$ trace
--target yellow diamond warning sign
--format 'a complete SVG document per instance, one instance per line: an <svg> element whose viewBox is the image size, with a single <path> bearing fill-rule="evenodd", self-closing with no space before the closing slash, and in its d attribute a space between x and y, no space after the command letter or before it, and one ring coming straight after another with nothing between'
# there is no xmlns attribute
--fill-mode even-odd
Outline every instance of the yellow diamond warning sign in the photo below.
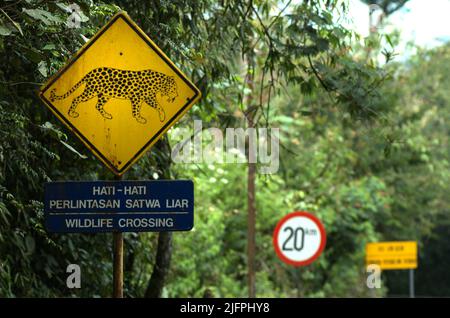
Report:
<svg viewBox="0 0 450 318"><path fill-rule="evenodd" d="M137 160L175 123L184 115L201 96L200 91L125 13L121 12L113 17L93 38L89 40L69 62L42 87L40 97L56 116L70 128L93 152L101 160L116 174L121 175Z"/></svg>

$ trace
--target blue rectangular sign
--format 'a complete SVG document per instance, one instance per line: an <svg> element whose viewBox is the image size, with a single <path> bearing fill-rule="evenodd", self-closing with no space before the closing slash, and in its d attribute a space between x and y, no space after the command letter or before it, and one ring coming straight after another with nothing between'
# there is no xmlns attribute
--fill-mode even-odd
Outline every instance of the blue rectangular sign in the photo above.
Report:
<svg viewBox="0 0 450 318"><path fill-rule="evenodd" d="M189 180L152 180L150 181L132 181L50 182L45 184L45 197L44 208L46 223L46 227L49 232L72 233L118 232L189 231L193 226L194 200L193 182Z"/></svg>

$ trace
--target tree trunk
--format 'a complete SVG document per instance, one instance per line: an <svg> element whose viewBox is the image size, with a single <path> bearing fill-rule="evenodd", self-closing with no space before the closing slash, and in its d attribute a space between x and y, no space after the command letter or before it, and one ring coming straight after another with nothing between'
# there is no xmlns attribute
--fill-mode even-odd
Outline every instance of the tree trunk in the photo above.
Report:
<svg viewBox="0 0 450 318"><path fill-rule="evenodd" d="M256 229L256 208L255 187L256 165L254 161L255 153L251 153L257 150L253 148L252 143L256 141L256 138L250 137L252 133L250 131L255 127L254 120L256 111L253 106L254 100L254 82L255 58L253 52L247 55L248 70L246 78L248 87L250 92L247 98L247 104L246 117L249 130L249 133L247 137L246 147L248 168L247 183L247 204L248 214L247 245L248 279L248 298L256 298L256 271L255 267L256 241L255 235Z"/></svg>
<svg viewBox="0 0 450 318"><path fill-rule="evenodd" d="M160 232L158 238L158 243L155 263L151 277L148 283L145 295L146 298L160 298L162 294L166 278L169 272L172 252L172 232ZM170 171L171 161L171 152L170 145L166 137L164 137L155 144L155 148L159 150L160 152L159 160L157 162L157 167L162 173L161 177L164 179L171 179Z"/></svg>
<svg viewBox="0 0 450 318"><path fill-rule="evenodd" d="M172 251L172 232L160 232L158 239L158 245L157 249L156 260L151 277L148 284L145 294L145 298L159 298L161 297L166 278L169 271Z"/></svg>
<svg viewBox="0 0 450 318"><path fill-rule="evenodd" d="M248 241L247 245L248 253L248 292L249 298L256 298L256 282L255 271L256 273L255 264L256 244L256 240L255 235L256 231L255 227L256 223L256 213L255 190L255 186L256 164L248 162L248 193L247 197L248 201Z"/></svg>

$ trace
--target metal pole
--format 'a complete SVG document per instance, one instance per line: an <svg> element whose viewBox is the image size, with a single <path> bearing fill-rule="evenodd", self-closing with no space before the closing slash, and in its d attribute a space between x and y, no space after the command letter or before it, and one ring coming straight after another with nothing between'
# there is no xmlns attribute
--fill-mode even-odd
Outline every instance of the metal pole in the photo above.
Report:
<svg viewBox="0 0 450 318"><path fill-rule="evenodd" d="M120 232L113 232L114 249L113 264L113 298L123 298L123 234Z"/></svg>
<svg viewBox="0 0 450 318"><path fill-rule="evenodd" d="M410 298L414 298L415 297L414 282L414 269L410 269L409 272L409 284L410 294Z"/></svg>
<svg viewBox="0 0 450 318"><path fill-rule="evenodd" d="M123 233L119 232L113 232L113 298L123 298ZM114 180L122 180L122 176L116 176Z"/></svg>
<svg viewBox="0 0 450 318"><path fill-rule="evenodd" d="M296 281L296 286L297 298L301 298L300 280L301 278L301 267L296 267L298 268L294 268L295 277Z"/></svg>

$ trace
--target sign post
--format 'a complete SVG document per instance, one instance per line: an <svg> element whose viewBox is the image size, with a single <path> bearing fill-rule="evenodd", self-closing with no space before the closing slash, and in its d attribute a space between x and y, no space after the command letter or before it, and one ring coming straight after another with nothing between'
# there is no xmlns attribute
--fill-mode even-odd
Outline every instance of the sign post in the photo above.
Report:
<svg viewBox="0 0 450 318"><path fill-rule="evenodd" d="M409 295L411 298L415 298L414 271L418 266L417 257L418 250L416 241L400 241L398 242L390 242L368 243L366 246L366 265L375 264L379 266L381 270L396 270L409 269Z"/></svg>
<svg viewBox="0 0 450 318"><path fill-rule="evenodd" d="M119 231L114 231L113 234L113 298L123 298L123 257L124 259L123 252L123 245L124 241L123 237L123 233ZM123 178L122 174L119 176L115 176L115 180L121 181Z"/></svg>
<svg viewBox="0 0 450 318"><path fill-rule="evenodd" d="M114 231L113 234L113 298L123 298L123 232Z"/></svg>
<svg viewBox="0 0 450 318"><path fill-rule="evenodd" d="M39 95L48 108L115 174L120 177L185 114L201 97L200 91L166 55L131 19L125 12L119 12L102 28L68 61L66 65L47 81L41 89ZM142 217L143 210L138 207L139 203L131 208L125 204L118 208L114 205L108 207L105 211L98 205L90 210L92 215L88 216L83 207L72 209L72 206L47 206L47 229L51 232L113 232L114 242L114 297L123 297L123 231L190 230L193 225L193 201L188 210L173 217L172 228L163 222L162 214L173 213L168 210L155 212L157 217L153 219ZM142 223L137 223L131 218L127 219L127 223L121 223L121 213L139 213ZM79 199L89 206L93 202L101 202L96 199L87 199L88 194L82 189L91 187L86 184L79 189L84 197ZM55 194L49 191L51 186L47 184L46 197ZM116 185L120 188L122 184L119 177ZM112 182L109 186L114 190L116 186ZM149 211L156 208L152 207L144 210ZM58 187L64 188L59 182ZM68 192L62 194L70 196ZM69 187L75 186L69 183Z"/></svg>

